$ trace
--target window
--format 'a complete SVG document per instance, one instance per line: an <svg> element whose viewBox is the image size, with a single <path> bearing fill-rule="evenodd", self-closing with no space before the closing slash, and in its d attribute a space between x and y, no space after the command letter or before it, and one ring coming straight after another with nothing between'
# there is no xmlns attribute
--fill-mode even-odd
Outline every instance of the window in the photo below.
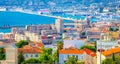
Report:
<svg viewBox="0 0 120 64"><path fill-rule="evenodd" d="M38 54L35 54L35 57L38 57Z"/></svg>
<svg viewBox="0 0 120 64"><path fill-rule="evenodd" d="M69 58L69 55L67 55L67 58Z"/></svg>
<svg viewBox="0 0 120 64"><path fill-rule="evenodd" d="M75 57L75 55L72 56Z"/></svg>
<svg viewBox="0 0 120 64"><path fill-rule="evenodd" d="M32 57L33 57L32 53L31 56Z"/></svg>
<svg viewBox="0 0 120 64"><path fill-rule="evenodd" d="M78 59L78 55L76 55L77 60Z"/></svg>
<svg viewBox="0 0 120 64"><path fill-rule="evenodd" d="M26 58L28 58L28 54L26 54Z"/></svg>

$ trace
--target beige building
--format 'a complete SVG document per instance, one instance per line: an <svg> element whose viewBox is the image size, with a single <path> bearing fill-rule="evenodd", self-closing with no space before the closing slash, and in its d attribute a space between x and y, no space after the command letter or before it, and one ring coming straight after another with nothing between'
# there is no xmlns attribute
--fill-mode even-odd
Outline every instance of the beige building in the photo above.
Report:
<svg viewBox="0 0 120 64"><path fill-rule="evenodd" d="M25 36L31 41L35 42L39 42L40 40L40 35L39 34L26 31L25 32Z"/></svg>
<svg viewBox="0 0 120 64"><path fill-rule="evenodd" d="M116 48L113 48L107 51L106 51L99 53L101 52L97 52L97 64L103 63L101 62L107 58L112 58L113 52L115 56L115 57L120 56L120 47Z"/></svg>
<svg viewBox="0 0 120 64"><path fill-rule="evenodd" d="M6 60L0 61L0 64L18 64L18 55L17 51L18 51L16 47L13 45L10 45L6 46L5 50L6 48Z"/></svg>
<svg viewBox="0 0 120 64"><path fill-rule="evenodd" d="M37 33L33 33L26 31L25 30L25 34L21 34L17 33L15 35L15 41L18 41L16 42L23 40L29 40L35 42L39 42L40 40L40 35L36 34Z"/></svg>
<svg viewBox="0 0 120 64"><path fill-rule="evenodd" d="M15 35L15 41L20 42L18 41L24 40L28 40L28 39L25 35L17 33Z"/></svg>

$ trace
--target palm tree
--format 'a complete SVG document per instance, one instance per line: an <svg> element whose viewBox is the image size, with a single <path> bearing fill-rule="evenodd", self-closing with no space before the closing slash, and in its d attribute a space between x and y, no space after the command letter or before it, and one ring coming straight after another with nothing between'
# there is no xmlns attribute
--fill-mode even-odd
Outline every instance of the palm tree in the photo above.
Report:
<svg viewBox="0 0 120 64"><path fill-rule="evenodd" d="M57 49L59 50L63 49L63 43L61 42L57 42Z"/></svg>

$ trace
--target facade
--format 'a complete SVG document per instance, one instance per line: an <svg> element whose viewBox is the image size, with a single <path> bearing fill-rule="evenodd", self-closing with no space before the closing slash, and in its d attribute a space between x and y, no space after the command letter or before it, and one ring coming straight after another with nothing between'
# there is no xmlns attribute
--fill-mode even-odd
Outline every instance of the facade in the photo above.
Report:
<svg viewBox="0 0 120 64"><path fill-rule="evenodd" d="M63 46L64 50L65 48L74 47L78 49L80 49L81 46L84 46L84 39L80 39L82 40L64 40L63 43L64 45Z"/></svg>
<svg viewBox="0 0 120 64"><path fill-rule="evenodd" d="M62 34L64 29L64 20L60 18L61 19L57 19L55 23L56 29L57 29L57 33Z"/></svg>
<svg viewBox="0 0 120 64"><path fill-rule="evenodd" d="M79 60L85 60L84 50L83 52L83 50L73 49L67 49L63 50L60 50L59 53L59 62L60 64L64 64L68 57L74 56Z"/></svg>
<svg viewBox="0 0 120 64"><path fill-rule="evenodd" d="M92 42L95 41L99 40L100 38L101 32L99 28L92 27L94 28L89 28L91 29L87 30L86 34L87 32L87 37L88 41Z"/></svg>
<svg viewBox="0 0 120 64"><path fill-rule="evenodd" d="M14 45L7 45L5 49L6 51L6 60L4 60L0 61L0 64L18 64L18 54L17 50L18 50L16 46Z"/></svg>
<svg viewBox="0 0 120 64"><path fill-rule="evenodd" d="M78 60L83 61L85 61L85 64L96 64L96 53L91 51L92 50L87 49L79 50L75 48L71 47L71 48L60 50L59 51L59 62L60 64L64 64L65 62L68 58L68 57L75 56Z"/></svg>
<svg viewBox="0 0 120 64"><path fill-rule="evenodd" d="M57 30L56 29L54 30L41 30L41 35L48 35L57 34Z"/></svg>
<svg viewBox="0 0 120 64"><path fill-rule="evenodd" d="M16 46L8 46L6 49L6 63L9 64L18 64L18 55Z"/></svg>
<svg viewBox="0 0 120 64"><path fill-rule="evenodd" d="M45 45L49 45L53 43L53 36L41 36L41 42Z"/></svg>
<svg viewBox="0 0 120 64"><path fill-rule="evenodd" d="M39 42L40 40L40 35L39 34L27 31L25 31L25 36L31 41L35 42Z"/></svg>
<svg viewBox="0 0 120 64"><path fill-rule="evenodd" d="M25 40L30 40L23 34L16 33L15 36L15 41L20 42L18 41Z"/></svg>
<svg viewBox="0 0 120 64"><path fill-rule="evenodd" d="M85 53L84 52L85 56L85 64L96 64L97 62L97 60L96 53L86 48L84 49L83 49Z"/></svg>
<svg viewBox="0 0 120 64"><path fill-rule="evenodd" d="M118 41L116 40L114 40L114 39L111 35L110 33L105 33L107 34L103 34L103 37L102 35L101 40L98 40L97 43L97 50L101 50L100 49L104 50L108 50L117 45L118 45Z"/></svg>
<svg viewBox="0 0 120 64"><path fill-rule="evenodd" d="M18 49L18 53L23 52L23 53L25 60L32 58L38 58L40 54L42 51L40 48L45 46L41 43L32 43L28 45L27 45L22 48L20 48Z"/></svg>
<svg viewBox="0 0 120 64"><path fill-rule="evenodd" d="M51 25L28 25L27 27L26 25L26 30L33 33L41 34L41 30L51 30L52 29Z"/></svg>
<svg viewBox="0 0 120 64"><path fill-rule="evenodd" d="M62 34L63 38L70 38L79 39L80 38L80 34L78 33L64 33Z"/></svg>

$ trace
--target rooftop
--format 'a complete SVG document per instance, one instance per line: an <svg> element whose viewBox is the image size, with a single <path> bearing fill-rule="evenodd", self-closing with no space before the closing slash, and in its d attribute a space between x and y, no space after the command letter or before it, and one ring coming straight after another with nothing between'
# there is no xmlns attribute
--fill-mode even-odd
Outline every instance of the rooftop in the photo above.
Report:
<svg viewBox="0 0 120 64"><path fill-rule="evenodd" d="M113 48L107 51L101 53L104 55L105 56L106 56L110 55L114 53L120 53L120 47L116 48Z"/></svg>
<svg viewBox="0 0 120 64"><path fill-rule="evenodd" d="M89 55L93 57L97 56L96 55L96 53L86 48L85 48L81 50L78 49L73 47L70 47L70 48L62 50L59 50L59 53L62 54L84 54L84 52Z"/></svg>
<svg viewBox="0 0 120 64"><path fill-rule="evenodd" d="M85 52L83 50L79 50L75 48L73 48L71 49L59 50L59 53L62 54L83 54Z"/></svg>

